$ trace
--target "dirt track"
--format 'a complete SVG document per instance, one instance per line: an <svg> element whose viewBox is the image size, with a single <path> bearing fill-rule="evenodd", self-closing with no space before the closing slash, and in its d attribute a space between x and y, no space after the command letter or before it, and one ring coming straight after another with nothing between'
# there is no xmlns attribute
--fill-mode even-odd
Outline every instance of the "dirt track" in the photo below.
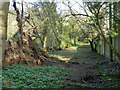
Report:
<svg viewBox="0 0 120 90"><path fill-rule="evenodd" d="M94 87L97 85L100 87L109 87L105 85L105 81L100 78L104 76L104 74L99 74L97 73L105 69L104 68L103 66L110 66L108 62L109 60L95 52L91 51L90 47L88 46L74 46L76 47L67 48L67 49L55 52L54 51L54 55L53 53L52 56L59 59L59 60L56 61L56 63L51 63L51 65L55 65L61 67L65 67L72 68L72 69L69 75L68 80L70 80L74 82L75 83L83 83L87 85L87 86ZM109 69L111 73L111 70L114 69L110 67Z"/></svg>

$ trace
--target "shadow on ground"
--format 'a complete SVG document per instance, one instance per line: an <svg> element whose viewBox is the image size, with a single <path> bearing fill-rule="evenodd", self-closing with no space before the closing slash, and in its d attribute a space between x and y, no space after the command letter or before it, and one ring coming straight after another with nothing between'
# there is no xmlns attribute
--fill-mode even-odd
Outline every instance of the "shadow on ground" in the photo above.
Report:
<svg viewBox="0 0 120 90"><path fill-rule="evenodd" d="M59 67L64 67L71 68L71 72L69 73L68 80L70 80L75 83L83 83L85 84L89 87L118 87L120 86L119 79L116 79L110 76L112 75L111 73L113 70L113 68L116 68L116 64L114 63L110 63L108 59L103 56L98 54L98 53L91 51L90 46L86 45L83 46L75 46L68 48L64 50L53 52L55 53L50 54L53 62L45 63L47 65L55 65Z"/></svg>

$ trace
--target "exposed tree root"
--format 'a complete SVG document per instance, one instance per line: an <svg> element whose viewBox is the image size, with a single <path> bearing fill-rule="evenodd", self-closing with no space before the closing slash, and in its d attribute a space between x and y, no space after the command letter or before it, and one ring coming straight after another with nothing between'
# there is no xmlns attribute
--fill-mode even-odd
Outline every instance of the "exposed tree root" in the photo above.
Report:
<svg viewBox="0 0 120 90"><path fill-rule="evenodd" d="M34 42L30 36L24 33L23 34L23 44L21 45L23 45L20 49L19 40L17 33L15 34L17 35L13 37L13 39L8 40L8 44L6 50L6 54L5 63L8 64L24 64L32 66L41 65L42 63L43 62L50 59L48 59L49 57L46 52L38 48L38 46L36 42Z"/></svg>

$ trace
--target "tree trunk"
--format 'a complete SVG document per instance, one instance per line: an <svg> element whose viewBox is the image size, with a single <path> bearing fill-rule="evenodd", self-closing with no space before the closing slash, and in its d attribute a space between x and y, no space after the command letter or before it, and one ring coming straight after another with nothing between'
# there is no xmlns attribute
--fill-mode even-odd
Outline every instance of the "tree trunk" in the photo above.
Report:
<svg viewBox="0 0 120 90"><path fill-rule="evenodd" d="M69 39L71 43L71 33L69 33Z"/></svg>
<svg viewBox="0 0 120 90"><path fill-rule="evenodd" d="M109 32L112 28L112 12L111 7L111 3L109 3ZM112 63L113 59L113 52L111 46L110 48L110 60ZM113 37L109 36L110 40L111 45L112 43L112 38Z"/></svg>
<svg viewBox="0 0 120 90"><path fill-rule="evenodd" d="M59 51L61 49L60 44L61 46L61 41L59 40L57 32L56 34L55 31L52 25L53 31L53 32L58 43Z"/></svg>
<svg viewBox="0 0 120 90"><path fill-rule="evenodd" d="M14 0L14 2L13 6L15 10L17 15L16 19L18 23L19 31L19 44L20 48L22 48L23 38L22 39L23 28L23 24L22 15L20 15L20 12L16 5L16 1ZM23 13L23 10L22 11Z"/></svg>
<svg viewBox="0 0 120 90"><path fill-rule="evenodd" d="M74 45L76 45L76 36L74 36Z"/></svg>
<svg viewBox="0 0 120 90"><path fill-rule="evenodd" d="M47 36L45 36L43 42L43 47L45 50L46 52L47 50Z"/></svg>
<svg viewBox="0 0 120 90"><path fill-rule="evenodd" d="M113 19L113 27L115 31L116 32L117 32L117 28L116 23L117 21L115 16L117 15L117 2L113 2L113 16L114 14Z"/></svg>
<svg viewBox="0 0 120 90"><path fill-rule="evenodd" d="M98 44L94 43L95 47L94 46L94 51L97 52L97 45Z"/></svg>
<svg viewBox="0 0 120 90"><path fill-rule="evenodd" d="M96 30L98 31L99 35L100 34L110 47L115 55L116 56L117 56L119 60L118 62L120 65L120 54L116 49L109 41L105 36L102 28L100 22L99 17L99 13L96 17L98 25L97 25L95 21ZM92 18L93 20L95 19L93 18ZM100 31L99 32L99 30L100 30Z"/></svg>
<svg viewBox="0 0 120 90"><path fill-rule="evenodd" d="M9 6L9 2L6 2L0 1L0 67L4 67L3 68L5 67L5 62L4 64L5 60L4 62L5 58L5 49L6 45L7 33L7 21Z"/></svg>
<svg viewBox="0 0 120 90"><path fill-rule="evenodd" d="M91 48L92 51L94 51L93 40L90 41L91 40L89 40Z"/></svg>

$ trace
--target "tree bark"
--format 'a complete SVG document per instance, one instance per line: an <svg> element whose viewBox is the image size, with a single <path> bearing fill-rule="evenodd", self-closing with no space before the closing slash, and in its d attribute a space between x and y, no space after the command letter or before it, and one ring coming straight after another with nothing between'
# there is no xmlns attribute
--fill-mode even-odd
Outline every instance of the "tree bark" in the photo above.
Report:
<svg viewBox="0 0 120 90"><path fill-rule="evenodd" d="M76 36L74 36L74 45L76 45Z"/></svg>
<svg viewBox="0 0 120 90"><path fill-rule="evenodd" d="M93 40L89 40L92 52L93 50L94 52Z"/></svg>
<svg viewBox="0 0 120 90"><path fill-rule="evenodd" d="M53 31L53 32L58 43L59 51L61 49L60 44L61 46L61 42L57 36L59 35L57 34L56 34L53 26L52 25Z"/></svg>
<svg viewBox="0 0 120 90"><path fill-rule="evenodd" d="M19 44L20 48L22 48L23 38L22 39L23 27L23 22L22 17L24 16L20 15L20 14L19 10L16 5L16 1L14 0L14 2L13 6L15 10L17 15L16 19L18 23L19 31ZM23 10L22 11L23 13Z"/></svg>
<svg viewBox="0 0 120 90"><path fill-rule="evenodd" d="M115 55L116 56L117 56L119 60L118 62L120 65L120 54L116 49L109 41L108 39L107 41L107 38L105 36L100 23L99 18L99 13L97 17L96 15L97 22L98 24L98 28L96 23L95 22L96 29L107 43L113 51L113 52ZM92 19L94 20L93 17ZM100 31L99 32L99 30L100 30Z"/></svg>
<svg viewBox="0 0 120 90"><path fill-rule="evenodd" d="M45 50L46 52L47 50L47 36L45 36L43 40L43 47Z"/></svg>
<svg viewBox="0 0 120 90"><path fill-rule="evenodd" d="M111 3L109 3L109 32L112 28L112 12L111 7ZM110 48L110 60L112 63L113 59L113 52L111 46ZM110 40L111 45L112 43L112 38L113 37L109 36Z"/></svg>
<svg viewBox="0 0 120 90"><path fill-rule="evenodd" d="M5 62L4 64L5 60L5 49L6 45L7 33L7 21L9 6L9 2L5 2L1 1L0 4L0 67L4 68L5 66Z"/></svg>
<svg viewBox="0 0 120 90"><path fill-rule="evenodd" d="M97 52L97 45L94 41L95 48L94 46L94 51Z"/></svg>

